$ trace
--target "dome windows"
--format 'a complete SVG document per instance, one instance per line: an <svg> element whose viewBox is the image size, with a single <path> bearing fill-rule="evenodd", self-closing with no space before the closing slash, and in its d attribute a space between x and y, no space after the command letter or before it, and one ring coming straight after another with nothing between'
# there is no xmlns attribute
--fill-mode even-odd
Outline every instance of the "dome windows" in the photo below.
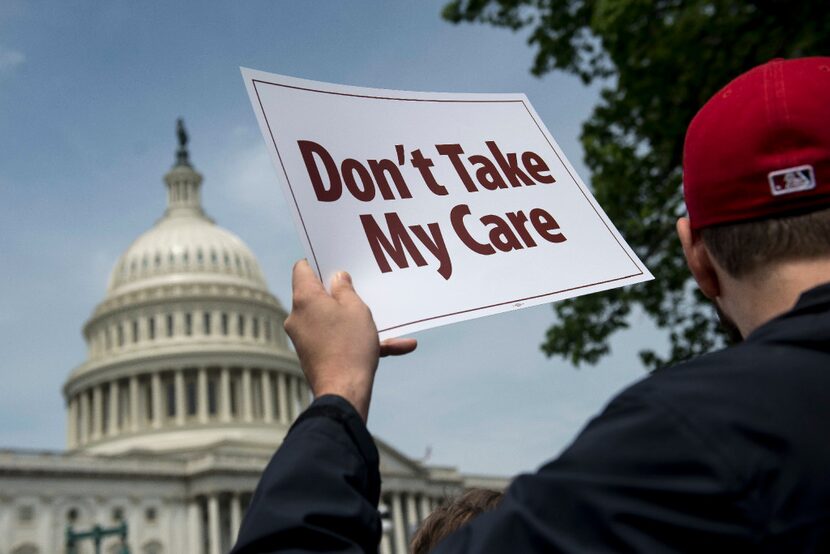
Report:
<svg viewBox="0 0 830 554"><path fill-rule="evenodd" d="M281 332L282 317L265 306L250 306L247 299L243 304L238 299L222 310L222 302L217 306L203 305L192 299L188 299L188 305L157 305L154 312L146 313L151 307L145 306L122 315L108 315L86 331L91 361L123 353L142 351L161 339L163 345L177 346L192 340L205 341L212 337L221 337L240 344L257 344L279 349L287 347L285 334Z"/></svg>
<svg viewBox="0 0 830 554"><path fill-rule="evenodd" d="M25 504L18 507L17 512L17 519L19 523L26 524L30 524L34 521L35 517L35 509L33 505L29 504Z"/></svg>
<svg viewBox="0 0 830 554"><path fill-rule="evenodd" d="M172 375L164 379L165 401L166 411L165 409L165 414L168 420L171 420L175 418L177 412L176 407L176 398L175 381Z"/></svg>
<svg viewBox="0 0 830 554"><path fill-rule="evenodd" d="M192 313L188 312L184 314L184 328L186 336L191 336L193 333L193 318Z"/></svg>
<svg viewBox="0 0 830 554"><path fill-rule="evenodd" d="M208 414L211 416L215 416L218 412L218 395L217 393L219 384L214 376L208 377L207 388L207 402Z"/></svg>
<svg viewBox="0 0 830 554"><path fill-rule="evenodd" d="M143 287L142 280L149 279L147 287L166 284L166 280L159 278L172 274L196 272L209 274L227 282L227 276L233 276L245 281L248 286L263 291L267 291L256 259L247 247L235 236L206 220L176 221L174 226L163 219L160 223L143 235L127 250L116 264L110 279L109 290L110 296L126 285L130 291ZM181 282L180 277L169 282Z"/></svg>
<svg viewBox="0 0 830 554"><path fill-rule="evenodd" d="M251 398L250 400L252 416L258 420L264 418L263 403L262 372L256 372L251 377Z"/></svg>
<svg viewBox="0 0 830 554"><path fill-rule="evenodd" d="M186 402L186 414L191 417L196 416L198 404L197 399L197 384L195 375L187 375L186 373L185 380Z"/></svg>

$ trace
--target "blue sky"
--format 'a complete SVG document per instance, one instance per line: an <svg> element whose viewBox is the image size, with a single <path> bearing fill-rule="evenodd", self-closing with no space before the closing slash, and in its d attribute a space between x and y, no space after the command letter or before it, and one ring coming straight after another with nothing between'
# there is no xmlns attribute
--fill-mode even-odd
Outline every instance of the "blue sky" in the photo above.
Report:
<svg viewBox="0 0 830 554"><path fill-rule="evenodd" d="M290 266L303 255L238 72L240 66L324 81L383 88L469 92L525 92L584 180L589 181L578 139L580 127L599 95L567 75L529 76L532 53L523 35L477 25L454 26L439 19L442 1L396 2L300 2L249 0L244 2L4 1L0 4L0 339L4 387L0 387L0 447L59 449L64 446L65 413L60 388L69 372L85 358L80 328L104 293L109 272L121 252L162 214L165 198L161 179L174 160L176 118L183 115L190 133L191 160L205 178L203 197L206 210L220 224L240 235L257 254L272 291L283 300L289 299ZM633 329L614 338L613 355L598 366L576 370L560 359L545 359L538 346L554 315L548 305L418 333L420 349L410 357L381 362L370 419L370 430L416 459L431 446L433 463L454 465L467 472L506 474L532 469L559 452L616 391L644 375L635 352L664 340L642 317L634 316Z"/></svg>

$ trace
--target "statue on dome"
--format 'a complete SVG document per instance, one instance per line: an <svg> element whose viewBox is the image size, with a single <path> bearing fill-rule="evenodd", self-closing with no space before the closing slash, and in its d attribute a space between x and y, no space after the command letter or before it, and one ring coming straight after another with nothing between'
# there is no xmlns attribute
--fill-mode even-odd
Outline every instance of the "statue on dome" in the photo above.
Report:
<svg viewBox="0 0 830 554"><path fill-rule="evenodd" d="M176 165L190 166L187 148L188 136L183 123L183 118L177 118L177 133L179 145L176 153L177 157Z"/></svg>

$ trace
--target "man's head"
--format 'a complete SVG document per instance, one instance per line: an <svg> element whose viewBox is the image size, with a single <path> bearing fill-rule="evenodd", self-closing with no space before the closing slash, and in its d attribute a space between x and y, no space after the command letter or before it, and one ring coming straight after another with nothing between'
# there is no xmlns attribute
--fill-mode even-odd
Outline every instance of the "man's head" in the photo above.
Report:
<svg viewBox="0 0 830 554"><path fill-rule="evenodd" d="M503 493L485 489L476 488L470 490L458 497L449 500L434 510L426 519L413 538L412 543L412 554L427 554L445 537L480 514L491 510L496 507L503 497Z"/></svg>
<svg viewBox="0 0 830 554"><path fill-rule="evenodd" d="M793 60L775 60L755 68L735 79L708 101L689 125L684 150L684 193L689 216L678 221L678 231L689 266L704 293L730 318L747 320L747 298L737 298L761 287L762 282L779 270L796 264L803 269L813 261L830 260L830 94L830 58L806 58ZM738 322L744 335L759 322Z"/></svg>

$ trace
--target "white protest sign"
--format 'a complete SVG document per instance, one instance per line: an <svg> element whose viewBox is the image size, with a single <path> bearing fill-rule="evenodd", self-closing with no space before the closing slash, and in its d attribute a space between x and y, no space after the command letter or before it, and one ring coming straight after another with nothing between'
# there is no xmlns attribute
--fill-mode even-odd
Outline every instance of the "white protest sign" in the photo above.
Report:
<svg viewBox="0 0 830 554"><path fill-rule="evenodd" d="M523 94L461 94L410 92L362 88L303 80L242 68L242 74L262 132L293 214L311 266L328 286L337 270L349 271L358 292L371 309L382 339L444 324L558 300L649 280L653 276L627 245L578 176Z"/></svg>

